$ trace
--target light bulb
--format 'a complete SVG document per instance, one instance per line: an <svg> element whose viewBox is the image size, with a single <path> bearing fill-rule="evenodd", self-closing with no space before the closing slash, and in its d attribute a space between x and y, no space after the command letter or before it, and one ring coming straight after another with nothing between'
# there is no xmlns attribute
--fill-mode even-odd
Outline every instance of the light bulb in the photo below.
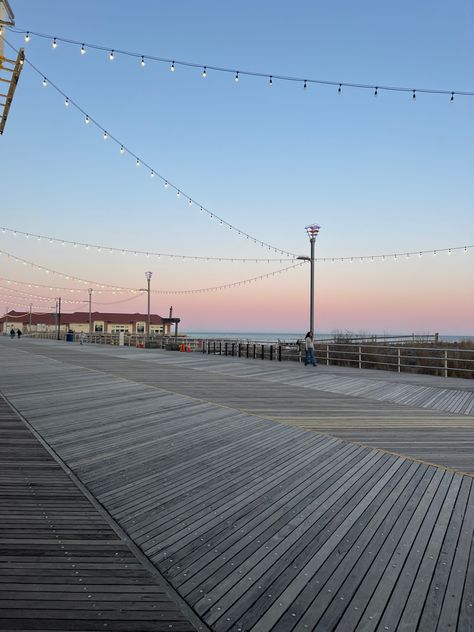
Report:
<svg viewBox="0 0 474 632"><path fill-rule="evenodd" d="M375 97L377 97L378 93L378 87L375 87L374 94Z"/></svg>
<svg viewBox="0 0 474 632"><path fill-rule="evenodd" d="M141 57L141 61L140 63L143 68L146 65L145 62L144 56Z"/></svg>
<svg viewBox="0 0 474 632"><path fill-rule="evenodd" d="M239 82L239 72L237 71L235 75L235 82Z"/></svg>
<svg viewBox="0 0 474 632"><path fill-rule="evenodd" d="M29 32L26 32L25 37L25 39L24 37L26 43L28 43L30 40L30 36Z"/></svg>
<svg viewBox="0 0 474 632"><path fill-rule="evenodd" d="M87 52L86 51L84 44L82 44L80 51L81 55L83 55Z"/></svg>
<svg viewBox="0 0 474 632"><path fill-rule="evenodd" d="M273 84L272 76L270 76L269 79L269 86L271 87Z"/></svg>
<svg viewBox="0 0 474 632"><path fill-rule="evenodd" d="M205 66L203 69L202 76L204 78L206 78L207 74L207 70Z"/></svg>
<svg viewBox="0 0 474 632"><path fill-rule="evenodd" d="M175 65L174 61L173 61L170 68L170 71L173 72L175 71Z"/></svg>
<svg viewBox="0 0 474 632"><path fill-rule="evenodd" d="M52 44L53 49L56 49L57 47L57 42L56 38L54 38Z"/></svg>
<svg viewBox="0 0 474 632"><path fill-rule="evenodd" d="M468 248L466 247L464 247L464 254L466 254L468 252Z"/></svg>
<svg viewBox="0 0 474 632"><path fill-rule="evenodd" d="M69 100L67 96L65 99L65 106L68 107L69 105Z"/></svg>
<svg viewBox="0 0 474 632"><path fill-rule="evenodd" d="M108 138L108 133L105 131L104 130L103 136L104 140L107 140Z"/></svg>
<svg viewBox="0 0 474 632"><path fill-rule="evenodd" d="M137 165L135 166L140 167L140 161L137 157L136 164Z"/></svg>
<svg viewBox="0 0 474 632"><path fill-rule="evenodd" d="M42 84L43 82L43 87L46 87L48 84L46 77L45 76L43 80Z"/></svg>
<svg viewBox="0 0 474 632"><path fill-rule="evenodd" d="M339 84L338 91L339 94L341 94L342 90L342 84Z"/></svg>
<svg viewBox="0 0 474 632"><path fill-rule="evenodd" d="M85 118L85 123L88 124L89 124L90 120L88 115L86 115Z"/></svg>
<svg viewBox="0 0 474 632"><path fill-rule="evenodd" d="M307 89L307 80L304 80L304 83L303 88L306 89Z"/></svg>
<svg viewBox="0 0 474 632"><path fill-rule="evenodd" d="M178 198L180 196L180 192L178 189L177 194Z"/></svg>
<svg viewBox="0 0 474 632"><path fill-rule="evenodd" d="M151 170L150 174L150 178L151 176L152 178L155 177L155 174L153 170Z"/></svg>
<svg viewBox="0 0 474 632"><path fill-rule="evenodd" d="M188 200L190 207L192 205L192 201L190 198L189 201Z"/></svg>
<svg viewBox="0 0 474 632"><path fill-rule="evenodd" d="M3 35L3 26L4 25L0 24L0 36Z"/></svg>
<svg viewBox="0 0 474 632"><path fill-rule="evenodd" d="M124 152L124 148L122 145L120 148L120 152L123 156Z"/></svg>
<svg viewBox="0 0 474 632"><path fill-rule="evenodd" d="M452 249L450 249L452 248L448 249L448 255L451 255L452 253Z"/></svg>
<svg viewBox="0 0 474 632"><path fill-rule="evenodd" d="M165 179L164 186L166 189L168 187L168 183Z"/></svg>
<svg viewBox="0 0 474 632"><path fill-rule="evenodd" d="M437 251L435 249L433 252L434 257L435 256L437 255Z"/></svg>
<svg viewBox="0 0 474 632"><path fill-rule="evenodd" d="M412 100L415 101L416 99L416 92L417 91L413 90L412 95Z"/></svg>
<svg viewBox="0 0 474 632"><path fill-rule="evenodd" d="M450 102L454 102L454 92L451 92L451 95Z"/></svg>
<svg viewBox="0 0 474 632"><path fill-rule="evenodd" d="M109 60L112 61L114 60L114 50L111 50L109 54Z"/></svg>

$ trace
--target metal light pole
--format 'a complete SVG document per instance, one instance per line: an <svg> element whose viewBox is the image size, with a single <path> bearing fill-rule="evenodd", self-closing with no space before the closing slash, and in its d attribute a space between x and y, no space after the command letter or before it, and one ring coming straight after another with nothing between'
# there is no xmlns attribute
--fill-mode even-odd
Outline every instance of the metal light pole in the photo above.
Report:
<svg viewBox="0 0 474 632"><path fill-rule="evenodd" d="M150 283L153 272L149 271L146 271L145 274L147 281L147 337L151 336L150 335Z"/></svg>
<svg viewBox="0 0 474 632"><path fill-rule="evenodd" d="M310 257L302 256L297 257L298 259L303 260L310 261L310 325L309 330L314 334L314 280L315 282L314 273L314 266L315 260L314 256L315 248L315 241L320 229L320 225L314 224L305 227L310 240L311 249L310 253Z"/></svg>
<svg viewBox="0 0 474 632"><path fill-rule="evenodd" d="M61 297L58 297L57 302L58 307L57 308L57 340L60 340L61 319Z"/></svg>
<svg viewBox="0 0 474 632"><path fill-rule="evenodd" d="M91 307L92 295L93 289L91 288L88 289L89 299L88 301L89 305L89 335L93 334L92 333L92 316Z"/></svg>

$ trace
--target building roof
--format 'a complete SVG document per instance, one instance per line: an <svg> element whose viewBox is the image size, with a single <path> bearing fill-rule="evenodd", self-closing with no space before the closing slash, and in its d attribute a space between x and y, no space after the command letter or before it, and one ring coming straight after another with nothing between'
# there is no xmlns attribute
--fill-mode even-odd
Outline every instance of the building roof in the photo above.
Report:
<svg viewBox="0 0 474 632"><path fill-rule="evenodd" d="M112 313L92 312L92 321L103 321L109 324L130 324L138 322L147 322L147 314L135 313ZM78 324L88 324L89 320L89 312L75 312L71 313L61 312L61 325ZM0 318L0 322L24 323L26 324L30 322L30 316L29 312L21 312L13 310L8 312L8 315ZM56 313L38 313L32 312L31 317L31 321L32 325L44 324L45 325L54 325L56 322ZM160 316L156 314L150 314L150 323L153 325L162 325L164 321L169 322L170 319L164 319ZM173 322L180 319L171 319Z"/></svg>

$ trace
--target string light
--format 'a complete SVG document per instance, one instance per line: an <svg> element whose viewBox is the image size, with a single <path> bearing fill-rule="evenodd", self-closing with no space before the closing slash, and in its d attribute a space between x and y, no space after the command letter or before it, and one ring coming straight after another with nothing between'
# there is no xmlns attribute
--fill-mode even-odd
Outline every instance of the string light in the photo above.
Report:
<svg viewBox="0 0 474 632"><path fill-rule="evenodd" d="M375 87L374 94L375 97L379 96L378 95L378 87Z"/></svg>
<svg viewBox="0 0 474 632"><path fill-rule="evenodd" d="M450 102L454 102L454 92L451 92L451 95Z"/></svg>
<svg viewBox="0 0 474 632"><path fill-rule="evenodd" d="M76 248L79 246L88 250L92 248L99 252L105 251L123 254L146 255L158 257L166 257L197 261L224 261L247 262L282 262L286 260L280 257L276 258L258 258L220 257L188 255L150 251L133 250L123 247L113 247L108 245L74 241L38 234L0 226L0 230L3 235L8 234L14 237L22 236L26 239L34 238L40 241L44 240L51 244L70 245ZM394 257L396 256L408 258L413 255L421 258L424 254L445 253L452 254L456 251L462 251L466 254L470 248L474 248L474 245L467 246L465 245L432 250L419 250L386 254L373 254L358 256L357 259L372 262L376 260L380 260L385 261L387 257ZM332 257L325 257L315 258L315 261L322 262L333 262L354 261L354 256L339 257L330 256ZM192 204L192 199L187 201ZM200 213L204 210L200 207ZM279 251L282 255L285 251Z"/></svg>
<svg viewBox="0 0 474 632"><path fill-rule="evenodd" d="M136 162L136 166L139 167L140 167L140 163L141 164L139 159L137 159Z"/></svg>
<svg viewBox="0 0 474 632"><path fill-rule="evenodd" d="M80 50L81 55L84 55L86 53L86 49L84 44L82 44Z"/></svg>
<svg viewBox="0 0 474 632"><path fill-rule="evenodd" d="M140 53L116 49L112 49L109 56L112 55L111 60L116 51L124 55L137 58L145 57L149 60L155 61L161 63L171 63L170 71L174 72L176 65L193 68L204 68L206 72L210 69L220 72L232 73L237 77L241 74L257 77L270 77L269 73L250 71L236 71L230 68L182 60L178 62L170 59L157 56L147 55L143 55ZM381 90L393 92L410 92L415 93L415 89L404 86L381 85L354 83L356 82L343 83L334 80L308 79L302 77L283 75L285 74L275 75L273 73L272 78L284 81L297 82L304 82L330 86L338 86L338 93L342 93L342 85L356 89L366 89L377 90L377 94ZM429 94L445 94L453 96L455 94L466 96L474 96L474 92L446 90L447 89L432 89L416 88L416 92L421 92ZM63 42L70 45L81 45L80 41L63 38L55 36L53 41L59 42ZM30 40L30 31L26 31L18 28L9 28L12 33L25 34L26 43ZM89 43L87 47L102 51L110 50L102 45L93 44ZM36 32L31 32L38 37L50 40L54 38L51 34L47 34Z"/></svg>
<svg viewBox="0 0 474 632"><path fill-rule="evenodd" d="M304 80L304 83L303 88L306 89L307 89L307 80Z"/></svg>
<svg viewBox="0 0 474 632"><path fill-rule="evenodd" d="M155 176L155 174L153 170L151 170L150 174L151 178L154 178Z"/></svg>
<svg viewBox="0 0 474 632"><path fill-rule="evenodd" d="M56 38L54 38L52 44L52 48L55 49L57 48L57 42Z"/></svg>
<svg viewBox="0 0 474 632"><path fill-rule="evenodd" d="M144 56L141 57L141 61L140 63L143 68L146 65L145 62Z"/></svg>
<svg viewBox="0 0 474 632"><path fill-rule="evenodd" d="M416 90L413 90L412 95L412 100L415 101L416 99Z"/></svg>
<svg viewBox="0 0 474 632"><path fill-rule="evenodd" d="M68 107L69 105L69 101L68 97L66 97L65 102L65 106Z"/></svg>
<svg viewBox="0 0 474 632"><path fill-rule="evenodd" d="M255 277L223 285L204 288L181 290L149 290L155 294L187 294L202 293L232 288L240 285L263 280L269 278L298 267L302 266L305 262L299 262L282 269ZM49 274L57 275L63 278L70 279L88 285L88 287L99 288L103 291L124 292L142 293L144 290L133 288L123 287L106 284L98 283L94 281L86 280L43 267L1 251L0 254L6 255L14 261L25 264ZM85 290L86 288L81 289L73 288L62 288L74 292L80 292ZM51 290L54 286L49 286Z"/></svg>
<svg viewBox="0 0 474 632"><path fill-rule="evenodd" d="M271 87L273 84L273 79L271 75L269 78L269 86Z"/></svg>
<svg viewBox="0 0 474 632"><path fill-rule="evenodd" d="M42 85L43 83L43 87L46 87L48 84L48 82L45 76L43 79Z"/></svg>
<svg viewBox="0 0 474 632"><path fill-rule="evenodd" d="M207 77L207 70L205 66L204 66L202 74L202 77L205 78Z"/></svg>
<svg viewBox="0 0 474 632"><path fill-rule="evenodd" d="M237 82L238 84L239 80L239 72L237 71L235 75L235 82Z"/></svg>
<svg viewBox="0 0 474 632"><path fill-rule="evenodd" d="M120 150L120 154L121 154L123 155L125 150L124 149L123 145L121 145Z"/></svg>
<svg viewBox="0 0 474 632"><path fill-rule="evenodd" d="M109 54L109 60L112 61L114 60L114 50L111 50Z"/></svg>
<svg viewBox="0 0 474 632"><path fill-rule="evenodd" d="M85 118L85 123L88 124L90 123L90 119L88 115L86 115Z"/></svg>
<svg viewBox="0 0 474 632"><path fill-rule="evenodd" d="M239 229L235 226L217 216L208 209L194 200L193 200L191 196L185 196L195 202L196 206L201 209L201 207L210 219L217 218L222 225L237 232L248 239L253 239L254 243L266 248L272 249L275 253L285 255L289 257L296 257L295 253L282 250L260 240L258 240L247 233ZM99 129L103 130L104 139L108 139L108 133L99 123L94 120L93 122ZM34 71L41 75L43 75L38 68L36 68L27 58L27 62ZM85 114L84 110L77 104L74 101L70 100L71 105L72 105L81 112ZM170 182L157 172L155 172L164 183L166 187ZM65 93L55 85L51 84L52 87L59 93L66 97ZM171 187L175 190L179 198L181 190L176 186L171 183ZM112 140L121 146L122 144L117 139L112 136ZM89 123L89 117L86 113L86 123ZM12 45L7 42L7 43L12 49L16 50ZM126 150L133 155L135 154L128 149ZM151 169L151 167L144 162L147 167ZM343 84L339 84L340 88Z"/></svg>

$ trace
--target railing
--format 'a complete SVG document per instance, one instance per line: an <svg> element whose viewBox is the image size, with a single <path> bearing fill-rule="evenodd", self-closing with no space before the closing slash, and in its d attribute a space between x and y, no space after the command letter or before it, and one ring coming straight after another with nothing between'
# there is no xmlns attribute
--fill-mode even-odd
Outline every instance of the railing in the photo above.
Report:
<svg viewBox="0 0 474 632"><path fill-rule="evenodd" d="M346 343L325 343L316 342L315 347L315 354L319 364L349 366L360 368L390 370L400 372L405 371L453 377L474 377L474 349L432 347L427 343L423 346L415 347L404 344L374 345ZM278 344L221 340L203 340L203 353L237 357L284 361L282 360L304 361L304 345L298 343Z"/></svg>
<svg viewBox="0 0 474 632"><path fill-rule="evenodd" d="M320 364L387 370L399 372L405 371L452 377L461 377L474 378L474 349L459 347L441 347L426 343L415 346L400 341L397 336L397 342L385 345L379 343L369 344L346 342L315 342L315 355ZM156 348L170 350L200 352L207 354L275 361L304 361L304 343L275 343L222 339L202 339L183 336L171 336L153 335L149 337L143 334L123 334L123 346L138 348ZM120 345L120 334L86 333L83 342L96 344ZM80 334L60 332L60 340L72 339L76 342L80 340ZM57 339L57 333L32 333L33 338Z"/></svg>

